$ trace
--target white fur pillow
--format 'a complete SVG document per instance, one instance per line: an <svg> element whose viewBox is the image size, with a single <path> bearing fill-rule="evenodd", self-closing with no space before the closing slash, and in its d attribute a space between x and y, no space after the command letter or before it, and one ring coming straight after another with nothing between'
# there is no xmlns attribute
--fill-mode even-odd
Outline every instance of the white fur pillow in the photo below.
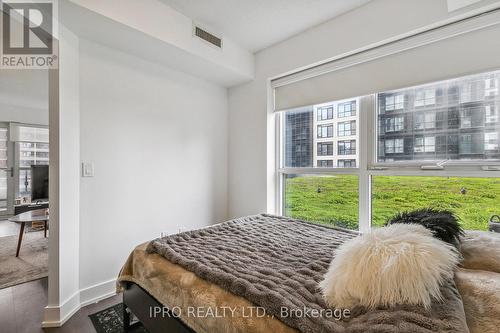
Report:
<svg viewBox="0 0 500 333"><path fill-rule="evenodd" d="M340 308L348 308L359 305L372 309L379 306L393 306L397 304L403 304L422 305L429 308L433 299L442 300L440 287L444 280L453 277L454 270L459 261L459 254L454 247L432 236L432 232L421 225L413 224L394 224L387 227L376 229L370 233L364 234L348 241L338 248L323 281L320 284L325 299L330 306Z"/></svg>

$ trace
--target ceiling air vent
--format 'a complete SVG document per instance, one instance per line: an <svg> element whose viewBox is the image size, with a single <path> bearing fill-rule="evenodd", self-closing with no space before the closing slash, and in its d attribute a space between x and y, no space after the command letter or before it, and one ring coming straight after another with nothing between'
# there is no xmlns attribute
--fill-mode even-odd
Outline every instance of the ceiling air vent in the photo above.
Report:
<svg viewBox="0 0 500 333"><path fill-rule="evenodd" d="M197 26L195 26L194 29L194 35L217 47L222 49L222 39L208 32Z"/></svg>

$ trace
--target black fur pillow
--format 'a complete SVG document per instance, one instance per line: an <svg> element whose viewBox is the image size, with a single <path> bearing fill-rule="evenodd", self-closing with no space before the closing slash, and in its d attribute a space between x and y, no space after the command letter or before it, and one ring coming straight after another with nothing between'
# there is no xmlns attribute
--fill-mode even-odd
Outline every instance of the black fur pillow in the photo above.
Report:
<svg viewBox="0 0 500 333"><path fill-rule="evenodd" d="M387 222L386 225L390 225L395 223L412 224L419 224L431 230L436 238L448 243L458 246L460 242L460 237L464 236L464 232L453 212L446 210L441 210L430 208L425 208L412 211L403 212L396 215Z"/></svg>

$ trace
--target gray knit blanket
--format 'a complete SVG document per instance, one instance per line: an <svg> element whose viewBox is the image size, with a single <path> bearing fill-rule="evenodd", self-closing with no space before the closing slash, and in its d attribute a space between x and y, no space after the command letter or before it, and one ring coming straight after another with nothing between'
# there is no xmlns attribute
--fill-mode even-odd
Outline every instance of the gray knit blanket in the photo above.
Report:
<svg viewBox="0 0 500 333"><path fill-rule="evenodd" d="M445 302L436 302L428 312L420 307L403 305L393 308L368 311L362 308L351 309L349 318L338 319L327 306L317 285L323 278L334 255L334 251L341 243L356 236L357 232L314 224L294 219L261 214L232 220L206 228L177 234L154 240L148 245L148 251L158 253L173 263L178 264L202 278L248 300L258 306L265 308L267 314L274 316L289 326L295 328L304 333L341 332L414 332L418 333L439 332L468 333L462 301L453 281L449 281L442 289Z"/></svg>

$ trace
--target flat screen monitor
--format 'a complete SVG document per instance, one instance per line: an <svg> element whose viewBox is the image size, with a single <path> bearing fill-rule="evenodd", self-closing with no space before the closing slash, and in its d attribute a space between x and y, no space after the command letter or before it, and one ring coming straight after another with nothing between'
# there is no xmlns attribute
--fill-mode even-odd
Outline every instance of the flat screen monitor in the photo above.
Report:
<svg viewBox="0 0 500 333"><path fill-rule="evenodd" d="M31 188L32 196L31 201L41 200L49 200L49 165L31 165Z"/></svg>

